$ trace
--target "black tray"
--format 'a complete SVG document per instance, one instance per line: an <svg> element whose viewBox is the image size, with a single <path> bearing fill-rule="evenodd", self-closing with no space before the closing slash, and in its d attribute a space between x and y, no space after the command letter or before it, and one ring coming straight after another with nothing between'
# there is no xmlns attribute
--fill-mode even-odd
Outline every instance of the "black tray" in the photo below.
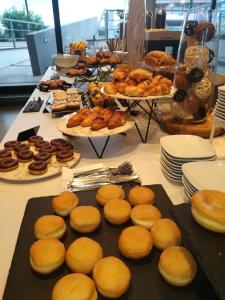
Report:
<svg viewBox="0 0 225 300"><path fill-rule="evenodd" d="M174 206L174 216L177 221L183 229L186 234L189 244L189 246L196 257L204 272L214 288L220 299L225 299L225 235L221 233L215 233L205 229L196 223L192 217L191 212L191 208L189 203L185 203L180 205Z"/></svg>
<svg viewBox="0 0 225 300"><path fill-rule="evenodd" d="M199 267L197 275L193 283L185 287L174 287L166 283L159 274L158 267L159 256L161 252L154 248L149 257L138 261L134 261L123 258L119 253L117 244L119 235L122 229L131 224L129 222L121 226L113 226L106 222L103 216L100 228L94 232L86 235L101 243L103 249L104 257L111 255L121 258L130 268L132 275L131 286L126 294L119 299L142 300L147 300L151 299L158 300L174 300L217 299L211 287L206 278ZM33 232L34 224L38 217L43 215L52 213L51 204L52 196L47 197L29 199L25 212L17 242L6 286L3 298L3 300L50 300L53 287L60 277L69 273L65 263L61 268L46 276L37 274L32 271L29 262L29 248L35 240ZM172 204L161 185L154 185L150 187L155 191L156 195L155 205L159 208L162 213L163 217L172 217ZM78 192L81 205L91 205L96 206L95 195L96 191L89 191L87 192ZM63 241L67 250L70 243L82 235L71 231L68 218L66 219L67 227L67 234ZM99 294L97 299L106 299ZM130 186L125 186L125 191L127 192ZM102 207L100 209L102 214Z"/></svg>

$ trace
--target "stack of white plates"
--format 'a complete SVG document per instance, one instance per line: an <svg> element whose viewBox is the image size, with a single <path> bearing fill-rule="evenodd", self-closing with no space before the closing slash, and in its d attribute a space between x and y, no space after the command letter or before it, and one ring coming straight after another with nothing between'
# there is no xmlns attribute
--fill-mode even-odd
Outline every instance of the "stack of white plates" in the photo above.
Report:
<svg viewBox="0 0 225 300"><path fill-rule="evenodd" d="M161 157L160 161L162 170L165 176L171 181L177 183L182 183L182 165L189 162L203 160L216 160L216 155L215 151L210 143L206 140L198 136L190 135L172 135L170 136L165 136L160 139L161 151Z"/></svg>
<svg viewBox="0 0 225 300"><path fill-rule="evenodd" d="M191 200L193 193L199 190L206 189L216 190L218 191L225 192L225 163L221 161L201 161L197 162L194 162L183 164L182 168L183 174L182 183L183 181L185 196L187 200Z"/></svg>
<svg viewBox="0 0 225 300"><path fill-rule="evenodd" d="M218 89L218 97L214 111L215 118L219 120L217 121L224 122L225 124L225 86L220 86Z"/></svg>

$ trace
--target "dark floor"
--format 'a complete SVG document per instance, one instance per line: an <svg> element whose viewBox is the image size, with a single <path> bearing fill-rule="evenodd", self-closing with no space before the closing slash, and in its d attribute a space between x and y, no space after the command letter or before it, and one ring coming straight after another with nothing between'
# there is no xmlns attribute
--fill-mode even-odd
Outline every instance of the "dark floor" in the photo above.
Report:
<svg viewBox="0 0 225 300"><path fill-rule="evenodd" d="M12 124L16 118L19 112L24 105L25 104L21 102L17 103L0 103L0 143Z"/></svg>

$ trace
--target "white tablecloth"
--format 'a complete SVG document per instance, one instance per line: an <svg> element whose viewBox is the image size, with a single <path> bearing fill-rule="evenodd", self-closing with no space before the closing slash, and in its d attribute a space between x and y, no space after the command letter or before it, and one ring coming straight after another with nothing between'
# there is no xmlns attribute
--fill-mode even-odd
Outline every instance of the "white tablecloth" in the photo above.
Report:
<svg viewBox="0 0 225 300"><path fill-rule="evenodd" d="M78 147L81 153L81 159L78 165L83 166L92 164L102 162L110 166L116 166L127 160L130 161L141 178L143 185L148 184L161 184L174 204L178 204L184 202L183 190L182 186L172 184L163 175L160 168L160 153L159 138L166 134L159 129L158 125L153 122L150 128L148 143L142 144L135 128L128 131L126 137L118 135L112 137L106 149L103 159L99 160L96 156L87 139L83 138L73 138L72 140L76 147ZM61 176L57 176L46 180L31 182L28 183L24 182L19 183L2 181L0 183L0 275L0 298L2 298L16 242L27 201L31 198L41 196L54 195L59 194L62 190ZM57 119L52 119L51 114L42 112L45 106L43 105L41 111L37 113L22 113L22 110L2 141L1 147L6 141L16 139L19 132L40 125L38 135L42 136L47 140L54 138L62 137L62 135L56 128ZM218 156L225 156L225 136L214 138L214 145ZM50 95L36 89L29 99L37 98L39 96L46 101ZM52 71L50 67L42 79L49 79ZM97 144L102 145L104 141L98 138ZM28 257L29 253L23 253Z"/></svg>

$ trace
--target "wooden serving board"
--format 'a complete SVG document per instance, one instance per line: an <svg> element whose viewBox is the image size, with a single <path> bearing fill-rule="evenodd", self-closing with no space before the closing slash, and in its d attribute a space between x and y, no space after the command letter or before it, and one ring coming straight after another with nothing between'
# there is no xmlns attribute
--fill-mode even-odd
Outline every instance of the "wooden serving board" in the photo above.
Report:
<svg viewBox="0 0 225 300"><path fill-rule="evenodd" d="M212 121L212 115L209 115L205 122L198 124L185 123L176 119L170 114L161 117L160 121L161 129L170 134L185 134L196 135L205 138L209 138L210 136ZM223 134L224 132L223 128L219 127L221 126L216 125L215 127L215 131L214 136L218 136Z"/></svg>
<svg viewBox="0 0 225 300"><path fill-rule="evenodd" d="M121 256L118 249L118 239L121 232L125 227L132 225L130 221L123 225L114 226L105 221L103 214L103 209L97 206L95 198L96 196L96 191L88 191L86 192L76 192L80 200L80 205L90 205L98 207L101 213L101 224L97 230L92 233L82 235L71 230L68 217L65 219L67 226L67 232L62 241L67 249L70 244L77 238L81 236L87 236L95 240L100 243L103 249L104 257L111 256L116 256L123 260L127 265L131 271L132 276L131 281L131 285L128 290L119 300L148 300L150 299L159 300L165 299L170 300L196 300L205 299L216 300L218 299L207 279L199 266L195 280L189 285L185 287L177 287L167 284L162 278L158 270L158 263L161 252L154 248L149 256L143 259L135 261L127 259ZM53 214L51 206L52 196L47 197L29 199L25 212L21 226L15 250L4 294L3 300L47 300L51 299L51 293L54 286L61 277L69 273L69 271L65 263L56 271L48 275L39 275L32 271L29 262L29 250L32 244L35 240L33 229L35 221L41 216L47 214ZM173 205L166 193L161 185L151 185L150 188L155 192L156 196L155 204L160 210L163 217L172 218L173 214L172 211ZM132 183L123 186L127 197L128 191L134 185ZM98 300L107 299L98 293Z"/></svg>

